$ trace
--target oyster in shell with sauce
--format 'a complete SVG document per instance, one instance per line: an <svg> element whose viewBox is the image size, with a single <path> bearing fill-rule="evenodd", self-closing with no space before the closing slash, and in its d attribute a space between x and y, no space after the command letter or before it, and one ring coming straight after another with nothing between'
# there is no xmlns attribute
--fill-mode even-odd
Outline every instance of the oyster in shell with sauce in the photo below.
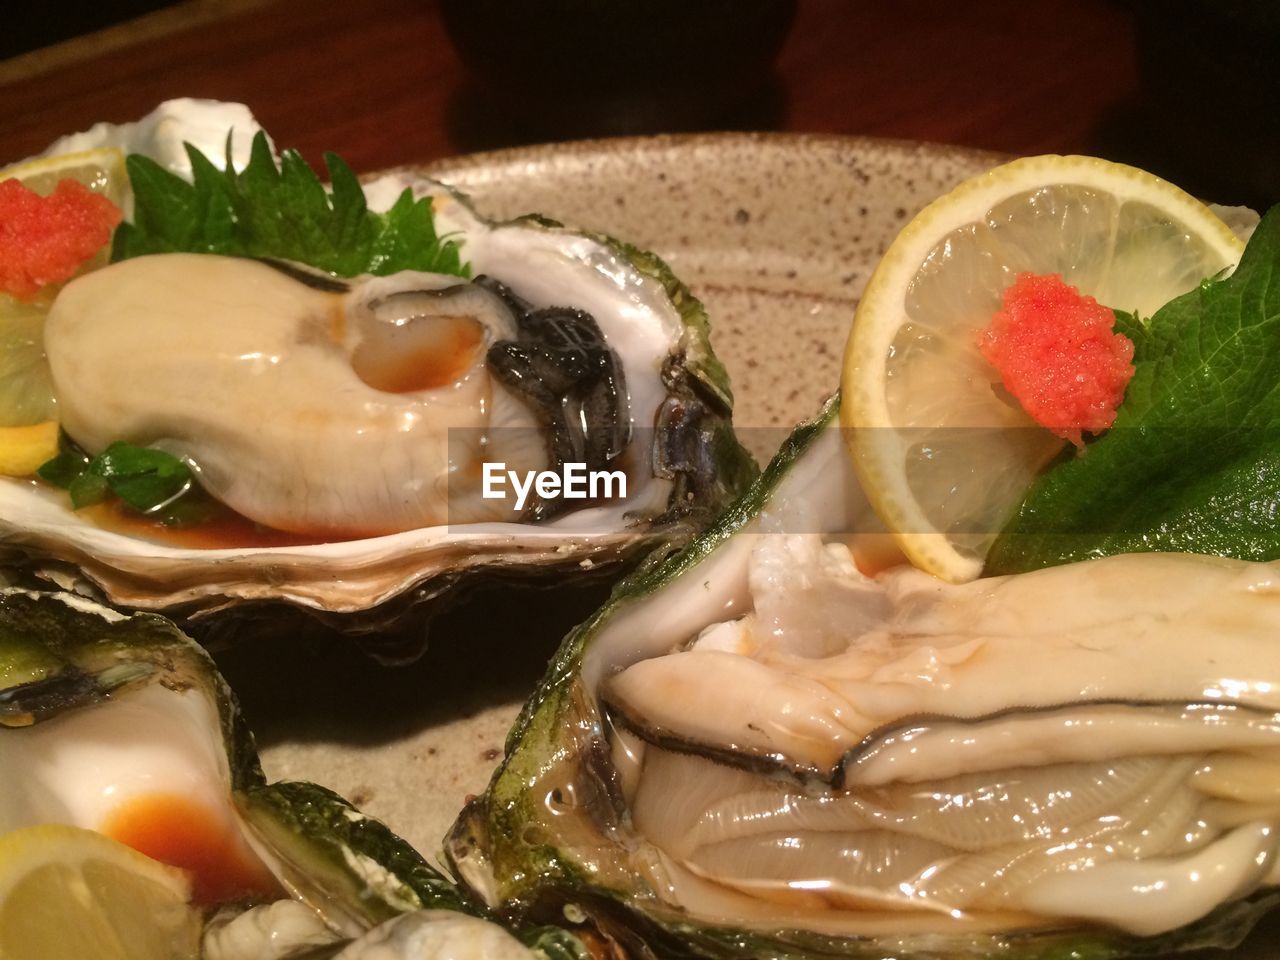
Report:
<svg viewBox="0 0 1280 960"><path fill-rule="evenodd" d="M322 786L299 782L267 783L234 696L203 649L166 620L154 614L123 615L80 597L0 587L0 771L0 833L57 825L100 833L186 873L190 882L192 919L184 949L171 954L217 960L283 960L288 957L409 958L463 949L448 955L513 958L582 956L584 947L572 936L555 928L504 929L392 831ZM47 945L53 950L61 931L46 930Z"/></svg>
<svg viewBox="0 0 1280 960"><path fill-rule="evenodd" d="M657 257L604 236L578 232L538 216L490 223L445 186L407 173L388 174L361 187L338 160L331 195L306 182L296 154L279 159L243 107L177 100L140 124L93 129L70 147L116 145L162 162L130 162L131 175L186 189L164 166L227 203L228 219L252 222L253 204L241 200L274 178L282 192L306 193L320 216L414 219L419 233L373 239L340 222L333 233L362 237L369 256L353 268L336 240L310 265L248 247L241 255L174 230L141 201L116 238L113 263L70 281L52 303L43 333L61 426L86 463L118 442L160 450L183 462L232 519L175 529L102 504L77 512L60 490L21 478L0 478L0 540L45 578L64 585L87 581L110 603L193 618L282 602L352 632L375 634L461 585L613 571L659 544L688 539L755 475L755 465L733 436L728 376L711 350L705 310ZM442 267L392 270L422 235L421 209ZM295 223L263 227L288 250L313 240L310 212ZM243 173L224 175L202 154L174 149L186 137ZM391 660L413 655L417 640L395 640L376 651Z"/></svg>
<svg viewBox="0 0 1280 960"><path fill-rule="evenodd" d="M636 956L932 958L1149 956L1238 943L1261 915L1280 901L1280 811L1275 794L1280 758L1280 603L1277 565L1186 554L1122 555L952 586L905 565L866 575L857 566L872 514L844 453L834 400L817 420L799 428L750 491L689 547L630 576L598 614L570 635L512 735L503 767L455 826L446 850L455 872L472 890L512 917L549 916L567 904Z"/></svg>

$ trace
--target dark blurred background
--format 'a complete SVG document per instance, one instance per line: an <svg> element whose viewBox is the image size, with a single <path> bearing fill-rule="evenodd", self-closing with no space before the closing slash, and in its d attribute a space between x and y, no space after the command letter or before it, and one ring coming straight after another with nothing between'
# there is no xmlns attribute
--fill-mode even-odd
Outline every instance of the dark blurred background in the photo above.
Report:
<svg viewBox="0 0 1280 960"><path fill-rule="evenodd" d="M1280 201L1280 26L1280 3L1275 0L1178 0L1135 2L1123 7L1133 20L1134 54L1139 83L1134 95L1101 121L1095 135L1099 150L1157 171L1205 197L1222 198L1261 209Z"/></svg>
<svg viewBox="0 0 1280 960"><path fill-rule="evenodd" d="M100 2L52 2L42 8L40 16L9 17L5 30L0 33L0 59L6 59L136 18L142 15L178 4L155 0L117 0L108 3Z"/></svg>
<svg viewBox="0 0 1280 960"><path fill-rule="evenodd" d="M294 0L124 0L116 3L52 3L35 16L11 20L0 37L0 161L19 159L44 147L54 136L98 121L135 119L169 96L194 95L246 101L283 143L296 145L314 162L331 148L363 170L524 143L631 133L750 129L862 134L955 143L1016 153L1090 152L1143 165L1208 198L1263 207L1280 199L1280 57L1280 4L1272 0L1029 0L864 2L844 0L380 0L342 6Z"/></svg>

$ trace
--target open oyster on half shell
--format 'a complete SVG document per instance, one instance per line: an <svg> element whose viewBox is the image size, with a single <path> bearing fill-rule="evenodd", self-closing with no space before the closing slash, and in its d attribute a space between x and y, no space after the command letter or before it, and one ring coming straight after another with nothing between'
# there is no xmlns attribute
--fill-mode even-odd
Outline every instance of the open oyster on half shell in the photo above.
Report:
<svg viewBox="0 0 1280 960"><path fill-rule="evenodd" d="M458 875L493 906L519 917L549 916L569 904L635 957L1106 958L1235 945L1280 895L1280 567L1179 553L1125 555L952 586L904 565L863 574L863 536L876 526L842 448L834 401L817 421L800 427L751 490L692 545L624 580L604 609L570 636L512 735L505 760L486 793L457 821L447 851Z"/></svg>
<svg viewBox="0 0 1280 960"><path fill-rule="evenodd" d="M367 633L464 582L612 569L659 543L683 540L707 523L756 471L731 429L731 396L724 369L711 351L706 312L658 258L606 237L576 231L536 216L493 224L445 186L407 174L391 174L366 185L369 209L385 210L430 198L437 233L461 253L453 271L346 276L275 258L160 251L115 262L70 281L51 303L43 334L62 429L90 457L118 442L162 450L184 462L233 521L178 530L101 507L72 511L62 491L23 479L0 478L0 541L29 559L37 572L64 585L86 578L113 604L198 617L245 603L282 601ZM219 148L229 131L211 133L222 106L180 100L161 123L96 131L91 140L171 159L170 140L201 132ZM363 212L354 178L334 190L335 202ZM235 142L247 141L257 127L235 112ZM253 177L276 161L268 152Z"/></svg>
<svg viewBox="0 0 1280 960"><path fill-rule="evenodd" d="M127 617L79 597L0 587L0 832L58 823L102 833L190 873L194 921L172 956L219 960L281 960L288 957L405 960L431 956L526 958L580 956L584 948L573 936L553 928L503 929L401 839L332 792L308 782L267 783L233 696L202 649L160 616L140 614Z"/></svg>

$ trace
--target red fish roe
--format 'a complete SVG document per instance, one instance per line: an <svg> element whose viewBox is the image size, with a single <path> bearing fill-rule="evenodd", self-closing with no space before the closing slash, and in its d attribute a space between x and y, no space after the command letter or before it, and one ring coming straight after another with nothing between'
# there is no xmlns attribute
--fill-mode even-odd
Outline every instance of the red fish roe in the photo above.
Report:
<svg viewBox="0 0 1280 960"><path fill-rule="evenodd" d="M990 326L980 334L979 346L982 354L999 372L1005 387L1036 422L1077 446L1082 446L1082 431L1097 434L1112 426L1126 388L1135 371L1132 362L1134 345L1127 337L1114 332L1115 313L1064 282L1061 276L1022 273L1004 293L1002 307L994 314Z"/></svg>
<svg viewBox="0 0 1280 960"><path fill-rule="evenodd" d="M0 289L24 300L33 298L43 286L68 280L81 265L109 242L112 231L122 218L120 209L105 197L70 179L60 181L51 195L43 198L15 179L0 181Z"/></svg>

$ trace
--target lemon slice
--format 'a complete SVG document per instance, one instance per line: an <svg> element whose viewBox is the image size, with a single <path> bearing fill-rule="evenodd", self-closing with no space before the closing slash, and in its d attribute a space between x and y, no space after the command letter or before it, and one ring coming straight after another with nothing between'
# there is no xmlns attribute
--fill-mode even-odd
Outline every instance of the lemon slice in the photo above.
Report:
<svg viewBox="0 0 1280 960"><path fill-rule="evenodd" d="M34 192L43 196L51 194L62 179L71 179L106 197L128 214L132 196L123 151L115 147L105 147L29 160L0 170L0 180L17 179ZM105 248L81 267L81 273L105 265L109 259L109 249Z"/></svg>
<svg viewBox="0 0 1280 960"><path fill-rule="evenodd" d="M43 347L43 326L50 302L46 298L30 303L22 303L0 292L0 427L22 426L53 418L55 411L54 391Z"/></svg>
<svg viewBox="0 0 1280 960"><path fill-rule="evenodd" d="M54 395L43 350L42 334L43 320L53 297L51 292L30 303L23 303L0 293L0 428L38 424L54 417ZM123 151L110 147L32 160L0 170L0 181L15 178L40 195L49 195L62 179L72 179L105 196L118 206L124 207L130 192ZM105 248L79 268L81 273L103 266L108 262L109 250ZM0 434L0 464L5 463L4 448L23 441L28 435L20 434L7 440ZM0 473L12 475L11 468L0 467Z"/></svg>
<svg viewBox="0 0 1280 960"><path fill-rule="evenodd" d="M53 191L59 181L70 178L79 182L93 191L105 195L120 207L124 205L128 189L128 182L123 151L114 147L99 148L26 161L0 170L0 180L16 178L36 193L47 196Z"/></svg>
<svg viewBox="0 0 1280 960"><path fill-rule="evenodd" d="M200 914L189 904L190 884L185 873L152 860L101 834L69 826L48 825L26 828L0 836L0 956L7 960L174 960L199 956Z"/></svg>
<svg viewBox="0 0 1280 960"><path fill-rule="evenodd" d="M1016 160L965 182L924 209L901 231L872 275L858 307L844 358L841 417L856 468L867 495L909 559L919 568L955 583L977 578L991 543L1037 472L1061 449L1062 441L1036 425L1004 391L997 374L978 353L977 339L1019 273L1054 274L1107 306L1148 316L1169 300L1238 262L1244 247L1226 224L1188 193L1142 170L1090 157L1046 156Z"/></svg>
<svg viewBox="0 0 1280 960"><path fill-rule="evenodd" d="M42 422L24 426L0 427L0 476L24 477L34 474L39 467L57 455L59 447L59 426L57 420L47 420Z"/></svg>

